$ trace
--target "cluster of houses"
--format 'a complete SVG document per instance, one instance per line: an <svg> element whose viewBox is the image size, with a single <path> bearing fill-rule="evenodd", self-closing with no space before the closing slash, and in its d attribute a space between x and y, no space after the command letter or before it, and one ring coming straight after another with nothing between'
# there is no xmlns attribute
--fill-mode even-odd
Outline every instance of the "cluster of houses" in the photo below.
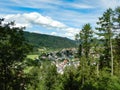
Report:
<svg viewBox="0 0 120 90"><path fill-rule="evenodd" d="M43 53L39 56L39 60L42 61L48 60L52 62L52 64L56 65L57 69L57 72L63 74L64 70L66 66L71 66L78 67L80 63L79 59L74 56L77 54L77 49L73 48L70 49L64 49L60 51L51 52L47 53ZM91 58L94 58L92 62L91 60L91 65L96 65L96 61L94 61L95 58L99 58L100 57L99 54L98 55L95 51L94 53L92 48L89 54L93 57Z"/></svg>
<svg viewBox="0 0 120 90"><path fill-rule="evenodd" d="M74 56L76 52L76 49L72 48L74 49L64 49L60 51L51 52L47 53L42 53L39 58L41 59L39 60L50 60L53 61L51 60L55 61L60 60L58 61L66 59L72 59Z"/></svg>
<svg viewBox="0 0 120 90"><path fill-rule="evenodd" d="M54 64L55 64L57 68L57 72L61 74L63 74L64 70L66 66L71 66L72 65L76 67L79 66L79 59L77 62L77 58L75 61L75 55L77 52L78 51L74 48L70 48L72 49L64 49L60 51L58 51L46 53L41 54L39 57L40 60L49 60Z"/></svg>
<svg viewBox="0 0 120 90"><path fill-rule="evenodd" d="M57 68L57 72L61 74L65 73L64 72L65 67L68 66L74 66L76 68L79 66L80 62L78 61L70 61L66 59L64 61L59 63L55 63L55 64Z"/></svg>

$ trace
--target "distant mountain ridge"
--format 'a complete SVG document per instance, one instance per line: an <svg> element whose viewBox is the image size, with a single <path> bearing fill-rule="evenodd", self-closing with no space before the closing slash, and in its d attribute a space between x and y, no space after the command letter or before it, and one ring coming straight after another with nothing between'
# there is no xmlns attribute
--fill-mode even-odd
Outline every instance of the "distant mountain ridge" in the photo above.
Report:
<svg viewBox="0 0 120 90"><path fill-rule="evenodd" d="M65 37L54 36L50 35L43 34L28 32L24 32L24 37L25 35L26 40L28 40L30 44L32 44L34 47L39 48L45 47L48 48L54 49L67 48L71 48L76 46L76 44L74 40L69 39Z"/></svg>

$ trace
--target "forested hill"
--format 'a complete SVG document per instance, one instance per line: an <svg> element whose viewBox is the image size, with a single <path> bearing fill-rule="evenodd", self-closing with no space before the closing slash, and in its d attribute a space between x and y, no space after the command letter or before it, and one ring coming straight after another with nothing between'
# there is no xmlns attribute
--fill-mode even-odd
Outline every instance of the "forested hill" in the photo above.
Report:
<svg viewBox="0 0 120 90"><path fill-rule="evenodd" d="M75 41L73 40L68 39L68 38L56 36L49 35L43 34L34 33L28 32L24 32L24 35L27 41L28 40L34 47L41 48L43 47L55 49L64 48L68 48L75 47Z"/></svg>

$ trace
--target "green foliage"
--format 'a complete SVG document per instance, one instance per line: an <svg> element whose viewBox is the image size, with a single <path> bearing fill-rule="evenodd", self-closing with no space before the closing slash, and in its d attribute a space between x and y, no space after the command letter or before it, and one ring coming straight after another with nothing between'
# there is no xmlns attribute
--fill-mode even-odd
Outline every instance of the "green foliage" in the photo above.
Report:
<svg viewBox="0 0 120 90"><path fill-rule="evenodd" d="M111 65L110 66L111 54L111 50L110 46L111 48L110 42L111 44L111 39L113 34L112 31L112 26L113 28L112 24L113 26L112 17L113 13L112 9L107 9L109 10L105 10L107 11L103 13L103 16L99 18L99 22L96 23L101 27L99 27L95 29L99 31L98 35L101 36L103 36L104 43L103 44L104 50L103 51L103 55L101 57L100 62L101 68L107 66L105 67L110 67Z"/></svg>
<svg viewBox="0 0 120 90"><path fill-rule="evenodd" d="M113 20L115 24L116 22L118 27L117 28L113 27L116 29L119 29L120 27L120 7L117 7L114 12L114 15Z"/></svg>
<svg viewBox="0 0 120 90"><path fill-rule="evenodd" d="M58 76L56 68L54 65L50 65L52 64L48 61L44 61L46 62L43 62L41 66L39 65L34 66L34 68L32 68L29 74L30 78L31 78L30 82L31 82L30 86L29 84L27 88L30 90L55 90L55 84L57 80L57 76Z"/></svg>
<svg viewBox="0 0 120 90"><path fill-rule="evenodd" d="M120 7L118 7L115 9L114 16L113 20L115 24L114 29L117 34L114 41L115 41L115 43L114 48L115 46L114 51L114 60L115 58L114 62L115 60L114 66L115 72L114 72L118 77L120 73L120 49L119 51L120 45L120 35L119 31L120 27Z"/></svg>
<svg viewBox="0 0 120 90"><path fill-rule="evenodd" d="M30 43L31 44L35 47L38 48L43 48L44 47L53 49L68 48L75 47L75 41L73 40L71 40L67 38L55 36L48 35L42 34L32 33L28 32L24 32L24 35L25 37Z"/></svg>
<svg viewBox="0 0 120 90"><path fill-rule="evenodd" d="M115 68L114 74L118 76L120 75L120 49L119 51L120 45L120 34L116 36L115 41L114 55L114 70Z"/></svg>
<svg viewBox="0 0 120 90"><path fill-rule="evenodd" d="M79 72L77 72L77 71L74 67L70 66L72 67L67 67L65 70L64 75L63 73L62 79L63 83L62 81L63 85L63 90L79 90L80 83L79 78Z"/></svg>
<svg viewBox="0 0 120 90"><path fill-rule="evenodd" d="M89 60L87 61L89 65L90 63L89 58L90 48L91 50L91 45L93 33L94 32L90 29L92 29L90 25L91 24L85 24L82 29L82 31L80 31L79 36L80 40L79 51L78 52L80 56L84 56Z"/></svg>
<svg viewBox="0 0 120 90"><path fill-rule="evenodd" d="M7 23L3 23L4 21L4 19L0 19L0 81L2 81L4 82L0 82L0 88L3 90L13 90L20 89L24 90L24 83L25 85L24 80L25 78L22 73L23 73L22 69L24 68L21 67L21 63L25 58L28 53L29 53L30 49L32 49L29 45L25 40L24 36L23 35L23 29L25 28L22 28L14 27L14 22Z"/></svg>
<svg viewBox="0 0 120 90"><path fill-rule="evenodd" d="M37 57L39 56L36 54L34 55L27 55L27 59L28 58L33 60Z"/></svg>

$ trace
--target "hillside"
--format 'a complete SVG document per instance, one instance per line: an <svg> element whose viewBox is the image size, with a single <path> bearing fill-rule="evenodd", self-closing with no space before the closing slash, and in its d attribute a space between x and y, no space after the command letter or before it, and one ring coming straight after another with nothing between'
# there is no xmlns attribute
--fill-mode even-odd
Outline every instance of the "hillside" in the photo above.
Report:
<svg viewBox="0 0 120 90"><path fill-rule="evenodd" d="M75 41L73 40L68 39L68 38L56 36L49 35L43 34L34 33L28 32L24 32L24 37L25 35L26 41L27 39L30 43L31 44L35 47L37 48L41 48L44 47L53 49L66 48L75 47Z"/></svg>

